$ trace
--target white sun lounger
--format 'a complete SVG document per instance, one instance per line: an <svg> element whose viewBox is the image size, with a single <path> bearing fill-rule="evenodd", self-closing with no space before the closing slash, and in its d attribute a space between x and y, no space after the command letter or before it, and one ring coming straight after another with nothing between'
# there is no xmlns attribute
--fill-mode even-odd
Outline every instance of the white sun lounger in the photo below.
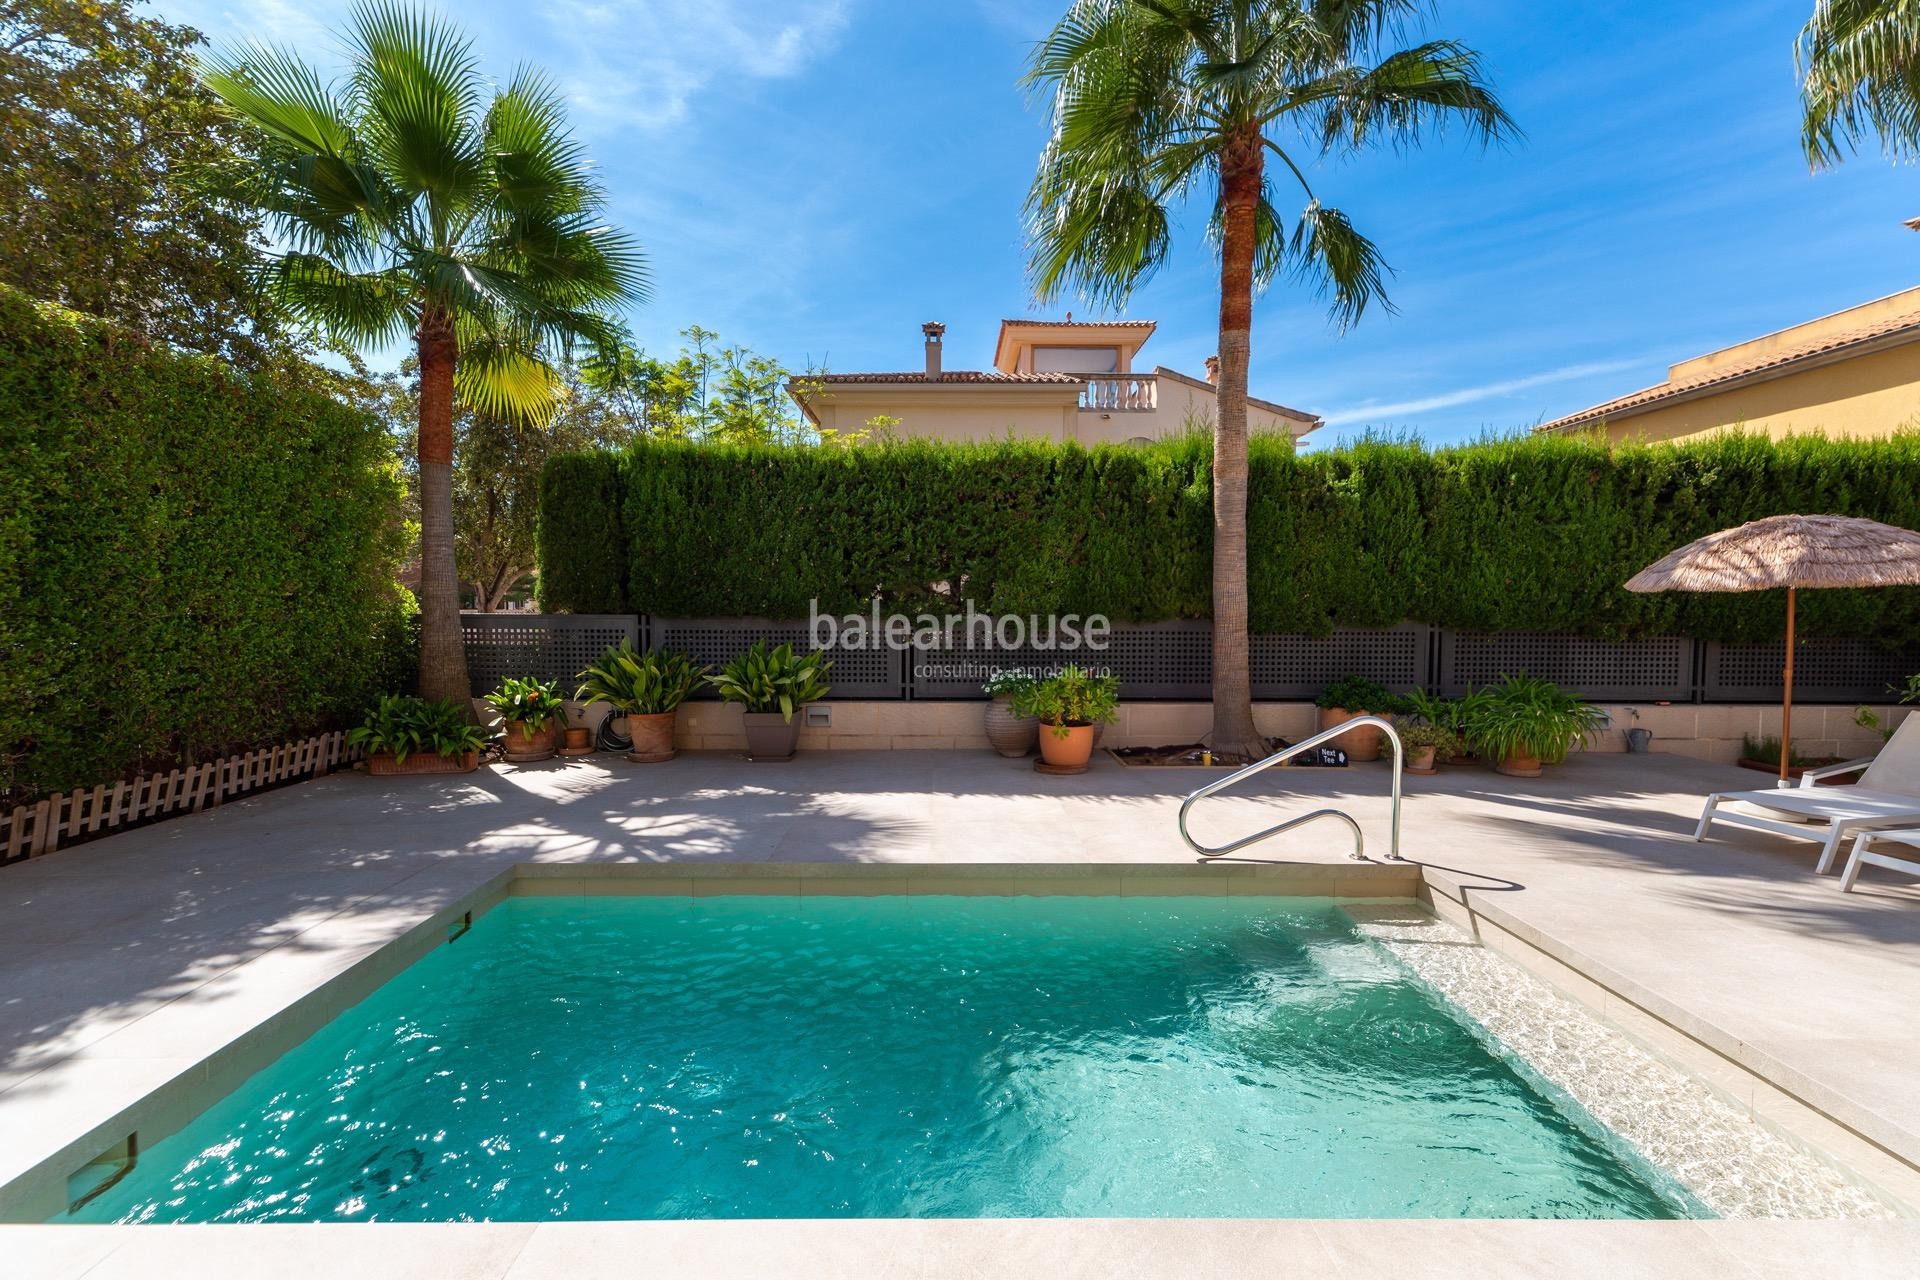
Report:
<svg viewBox="0 0 1920 1280"><path fill-rule="evenodd" d="M1712 794L1708 799L1693 838L1703 841L1714 822L1745 827L1824 844L1816 871L1826 873L1832 869L1843 841L1850 835L1877 828L1920 827L1920 714L1907 716L1876 757L1807 771L1796 788L1764 789ZM1817 780L1860 771L1860 782L1855 786L1821 788ZM1746 804L1771 811L1765 814L1719 810L1724 803Z"/></svg>
<svg viewBox="0 0 1920 1280"><path fill-rule="evenodd" d="M1863 866L1870 864L1920 877L1920 830L1906 829L1887 831L1865 831L1857 837L1842 876L1840 887L1843 892L1851 892ZM1905 846L1905 853L1897 855L1884 849L1889 843Z"/></svg>

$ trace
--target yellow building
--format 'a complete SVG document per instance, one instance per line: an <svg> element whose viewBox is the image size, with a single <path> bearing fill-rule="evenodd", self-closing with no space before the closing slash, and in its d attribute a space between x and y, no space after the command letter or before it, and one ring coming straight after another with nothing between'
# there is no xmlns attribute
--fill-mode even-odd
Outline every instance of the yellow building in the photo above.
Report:
<svg viewBox="0 0 1920 1280"><path fill-rule="evenodd" d="M1539 432L1603 431L1608 441L1673 439L1732 428L1779 438L1790 433L1879 438L1920 422L1920 288L1915 288L1671 365L1667 381L1538 426Z"/></svg>
<svg viewBox="0 0 1920 1280"><path fill-rule="evenodd" d="M1075 441L1086 445L1147 442L1178 433L1190 423L1211 425L1216 410L1213 382L1161 367L1137 372L1137 355L1156 329L1151 321L1077 322L1008 320L1001 323L992 371L944 369L944 324L923 325L925 364L920 371L827 374L794 379L787 389L811 422L822 430L856 433L877 418L897 420L890 432L897 437L969 440L1015 437ZM1297 439L1320 425L1319 417L1266 400L1249 398L1249 431Z"/></svg>

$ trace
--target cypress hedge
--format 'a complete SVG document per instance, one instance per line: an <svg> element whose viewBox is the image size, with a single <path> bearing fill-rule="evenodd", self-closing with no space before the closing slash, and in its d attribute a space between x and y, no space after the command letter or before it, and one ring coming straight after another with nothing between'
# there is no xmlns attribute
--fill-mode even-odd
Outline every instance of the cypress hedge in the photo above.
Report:
<svg viewBox="0 0 1920 1280"><path fill-rule="evenodd" d="M1022 441L956 445L916 442L841 449L640 441L622 454L575 455L550 462L542 492L541 605L555 611L804 618L812 601L828 612L861 611L876 593L894 610L946 609L962 598L1001 613L1104 613L1118 622L1206 617L1210 594L1210 445L1187 436L1146 447L1093 448ZM1781 634L1781 594L1636 596L1620 587L1637 570L1690 539L1761 516L1786 512L1855 514L1920 528L1920 435L1857 442L1808 436L1775 441L1732 433L1686 444L1612 446L1588 438L1528 437L1437 449L1379 439L1297 456L1280 441L1252 442L1249 581L1252 627L1261 632L1322 635L1335 626L1379 627L1409 619L1469 631L1552 631L1610 639L1662 634L1747 643ZM1890 646L1920 646L1920 589L1806 592L1800 612L1804 633L1868 636Z"/></svg>
<svg viewBox="0 0 1920 1280"><path fill-rule="evenodd" d="M405 682L411 598L393 584L403 540L402 487L391 442L377 419L329 393L330 374L293 360L245 375L209 357L182 354L96 320L0 290L0 535L0 800L13 801L212 757L334 725L364 709L373 692Z"/></svg>

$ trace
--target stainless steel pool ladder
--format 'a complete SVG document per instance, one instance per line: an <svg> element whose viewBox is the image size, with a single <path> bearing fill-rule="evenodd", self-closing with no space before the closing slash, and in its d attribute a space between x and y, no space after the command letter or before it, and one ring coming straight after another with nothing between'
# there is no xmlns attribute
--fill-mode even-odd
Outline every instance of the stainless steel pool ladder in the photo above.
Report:
<svg viewBox="0 0 1920 1280"><path fill-rule="evenodd" d="M1374 726L1382 730L1392 749L1391 790L1392 799L1390 860L1400 860L1400 823L1403 751L1397 732L1389 719L1368 715L1356 717L1337 726L1320 732L1298 744L1292 745L1189 794L1180 807L1178 821L1180 836L1193 851L1205 858L1218 858L1319 818L1336 818L1347 824L1354 837L1353 859L1364 859L1364 836L1358 823L1344 810L1329 808L1315 810L1218 847L1201 846L1188 832L1188 813L1198 801L1221 791L1359 726Z"/></svg>

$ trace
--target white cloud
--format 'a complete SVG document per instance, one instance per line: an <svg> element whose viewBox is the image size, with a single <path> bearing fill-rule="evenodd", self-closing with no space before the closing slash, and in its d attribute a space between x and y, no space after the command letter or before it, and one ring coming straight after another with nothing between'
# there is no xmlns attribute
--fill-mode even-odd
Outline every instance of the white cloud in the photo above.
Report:
<svg viewBox="0 0 1920 1280"><path fill-rule="evenodd" d="M845 29L853 0L531 0L468 0L467 4L443 0L433 7L473 36L484 69L503 80L515 63L525 61L544 69L567 95L576 125L585 133L666 128L687 119L693 100L704 91L724 92L729 81L776 79L796 75L836 45ZM294 47L311 62L338 71L338 37L352 9L349 0L157 0L164 16L200 27L218 48L249 40Z"/></svg>
<svg viewBox="0 0 1920 1280"><path fill-rule="evenodd" d="M782 78L796 74L835 46L846 25L850 0L541 0L538 8L543 30L559 47L541 59L569 97L576 118L586 131L613 126L661 129L686 119L692 99L707 89L723 90L728 80Z"/></svg>
<svg viewBox="0 0 1920 1280"><path fill-rule="evenodd" d="M1369 402L1323 414L1325 423L1330 426L1403 417L1478 402L1550 384L1623 371L1644 363L1637 360L1617 360L1570 365L1527 376L1462 388L1425 397L1390 403Z"/></svg>

